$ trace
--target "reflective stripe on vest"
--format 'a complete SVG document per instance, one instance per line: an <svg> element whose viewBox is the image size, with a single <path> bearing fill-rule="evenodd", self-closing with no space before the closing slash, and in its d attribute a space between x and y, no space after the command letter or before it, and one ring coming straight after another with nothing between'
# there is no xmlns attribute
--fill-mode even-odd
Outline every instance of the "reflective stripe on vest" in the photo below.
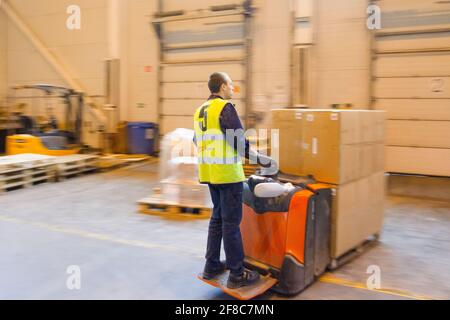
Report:
<svg viewBox="0 0 450 320"><path fill-rule="evenodd" d="M241 160L239 156L235 157L226 158L210 157L199 157L198 159L198 163L201 164L236 164L241 163Z"/></svg>
<svg viewBox="0 0 450 320"><path fill-rule="evenodd" d="M197 137L195 138L198 139L197 142L201 141L216 140L221 140L225 139L225 137L223 133L219 134L204 134Z"/></svg>
<svg viewBox="0 0 450 320"><path fill-rule="evenodd" d="M235 183L244 181L245 177L240 157L234 148L227 143L225 136L220 127L220 114L228 101L219 98L210 100L197 109L194 116L194 127L196 138L198 153L199 180L203 183L220 184Z"/></svg>

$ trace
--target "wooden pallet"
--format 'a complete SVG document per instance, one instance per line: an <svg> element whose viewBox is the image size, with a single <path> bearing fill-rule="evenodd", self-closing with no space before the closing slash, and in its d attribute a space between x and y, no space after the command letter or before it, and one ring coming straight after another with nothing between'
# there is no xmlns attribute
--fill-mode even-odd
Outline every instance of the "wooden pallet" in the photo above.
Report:
<svg viewBox="0 0 450 320"><path fill-rule="evenodd" d="M12 165L7 168L3 167L0 172L0 191L4 192L35 185L41 183L54 181L55 175L55 170L53 164L41 164L30 166L29 164L25 165Z"/></svg>
<svg viewBox="0 0 450 320"><path fill-rule="evenodd" d="M56 167L52 164L42 164L30 168L27 170L28 174L28 183L30 186L44 183L49 182L55 182L56 180Z"/></svg>
<svg viewBox="0 0 450 320"><path fill-rule="evenodd" d="M21 154L10 156L0 157L0 192L9 191L48 182L53 182L59 179L63 179L81 174L82 173L94 171L97 169L97 164L98 156L94 155L74 155L58 157L45 156L34 154Z"/></svg>
<svg viewBox="0 0 450 320"><path fill-rule="evenodd" d="M80 175L86 173L96 171L98 168L98 162L99 156L95 155L91 155L75 154L77 155L61 156L54 160L57 170L57 180L62 180Z"/></svg>
<svg viewBox="0 0 450 320"><path fill-rule="evenodd" d="M360 256L368 250L378 244L379 239L380 235L378 233L373 235L366 240L361 243L357 246L347 252L339 257L332 259L328 267L329 270L333 271L353 260Z"/></svg>
<svg viewBox="0 0 450 320"><path fill-rule="evenodd" d="M131 165L142 163L153 163L159 160L158 159L147 155L138 155L116 154L108 154L110 155L100 156L98 163L99 170L103 172L120 168Z"/></svg>
<svg viewBox="0 0 450 320"><path fill-rule="evenodd" d="M152 157L148 155L132 154L107 154L103 156L102 155L101 160L109 159L120 160L126 162L131 162L135 163L136 162L140 162L152 159Z"/></svg>
<svg viewBox="0 0 450 320"><path fill-rule="evenodd" d="M101 172L104 172L117 169L124 167L128 165L128 163L117 159L105 159L101 158L99 161L98 168Z"/></svg>
<svg viewBox="0 0 450 320"><path fill-rule="evenodd" d="M0 192L4 192L9 191L13 189L24 188L28 185L28 175L27 170L20 166L12 166L12 165L7 168L3 168L0 174Z"/></svg>
<svg viewBox="0 0 450 320"><path fill-rule="evenodd" d="M212 208L201 204L197 205L186 205L173 202L166 201L156 197L151 197L149 198L145 198L139 201L138 202L138 210L140 213L154 215L175 219L184 218L205 219L210 217L212 212Z"/></svg>

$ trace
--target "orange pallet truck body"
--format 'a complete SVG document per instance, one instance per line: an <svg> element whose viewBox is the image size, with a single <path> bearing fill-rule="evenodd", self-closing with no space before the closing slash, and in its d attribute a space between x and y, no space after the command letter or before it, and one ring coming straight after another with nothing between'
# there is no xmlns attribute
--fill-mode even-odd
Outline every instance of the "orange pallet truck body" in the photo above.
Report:
<svg viewBox="0 0 450 320"><path fill-rule="evenodd" d="M302 291L325 271L330 262L330 225L331 191L330 186L315 183L313 179L307 178L296 184L293 190L278 197L270 198L259 198L254 195L256 184L275 181L270 178L253 176L244 184L243 205L243 219L241 225L241 230L244 248L246 267L258 271L261 276L260 281L253 285L235 290L226 288L226 273L211 281L202 280L221 289L228 294L242 300L250 299L265 292L271 288L276 292L287 295L293 295Z"/></svg>

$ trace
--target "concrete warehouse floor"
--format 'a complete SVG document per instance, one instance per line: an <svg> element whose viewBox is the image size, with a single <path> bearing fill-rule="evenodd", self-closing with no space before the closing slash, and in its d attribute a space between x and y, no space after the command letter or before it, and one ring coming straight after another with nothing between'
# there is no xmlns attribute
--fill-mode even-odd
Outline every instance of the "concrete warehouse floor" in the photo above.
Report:
<svg viewBox="0 0 450 320"><path fill-rule="evenodd" d="M175 221L136 213L136 201L148 195L157 180L158 166L146 164L105 173L85 176L8 193L0 196L0 299L229 299L226 295L196 279L196 275L202 270L208 220ZM385 224L380 243L368 249L363 255L340 268L292 299L385 299L450 298L450 203L406 197L388 197ZM369 265L378 265L381 269L381 291L371 291L365 288L367 277L366 270ZM66 286L68 275L66 271L69 265L78 265L81 269L81 290L69 290ZM267 293L261 298L284 299L286 298L272 293Z"/></svg>

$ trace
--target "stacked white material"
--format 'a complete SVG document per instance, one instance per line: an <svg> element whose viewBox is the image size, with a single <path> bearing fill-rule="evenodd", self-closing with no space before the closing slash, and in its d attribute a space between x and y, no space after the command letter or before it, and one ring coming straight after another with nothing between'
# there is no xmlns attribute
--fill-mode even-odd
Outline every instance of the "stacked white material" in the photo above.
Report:
<svg viewBox="0 0 450 320"><path fill-rule="evenodd" d="M165 135L161 143L160 164L160 179L162 180L170 178L176 178L178 167L186 164L194 167L193 163L197 164L197 152L195 144L193 143L194 131L192 130L180 128ZM191 171L189 180L197 181L196 173Z"/></svg>
<svg viewBox="0 0 450 320"><path fill-rule="evenodd" d="M163 139L161 145L161 161L160 172L161 184L159 196L165 201L181 205L194 205L211 206L211 201L208 186L198 183L198 163L196 145L193 143L194 131L186 129L178 129L166 135Z"/></svg>
<svg viewBox="0 0 450 320"><path fill-rule="evenodd" d="M25 168L31 167L36 165L53 163L53 162L56 157L37 154L20 154L14 155L0 157L0 169L3 168L5 169L9 167L14 167L19 166Z"/></svg>
<svg viewBox="0 0 450 320"><path fill-rule="evenodd" d="M188 184L194 184L198 183L198 159L194 157L175 157L177 158L170 159L167 164L168 172L170 173L168 177L163 180L174 182Z"/></svg>
<svg viewBox="0 0 450 320"><path fill-rule="evenodd" d="M23 187L34 185L35 183L52 181L54 179L55 175L54 165L55 157L36 154L20 154L18 155L4 156L0 157L0 192L8 190L12 188Z"/></svg>

